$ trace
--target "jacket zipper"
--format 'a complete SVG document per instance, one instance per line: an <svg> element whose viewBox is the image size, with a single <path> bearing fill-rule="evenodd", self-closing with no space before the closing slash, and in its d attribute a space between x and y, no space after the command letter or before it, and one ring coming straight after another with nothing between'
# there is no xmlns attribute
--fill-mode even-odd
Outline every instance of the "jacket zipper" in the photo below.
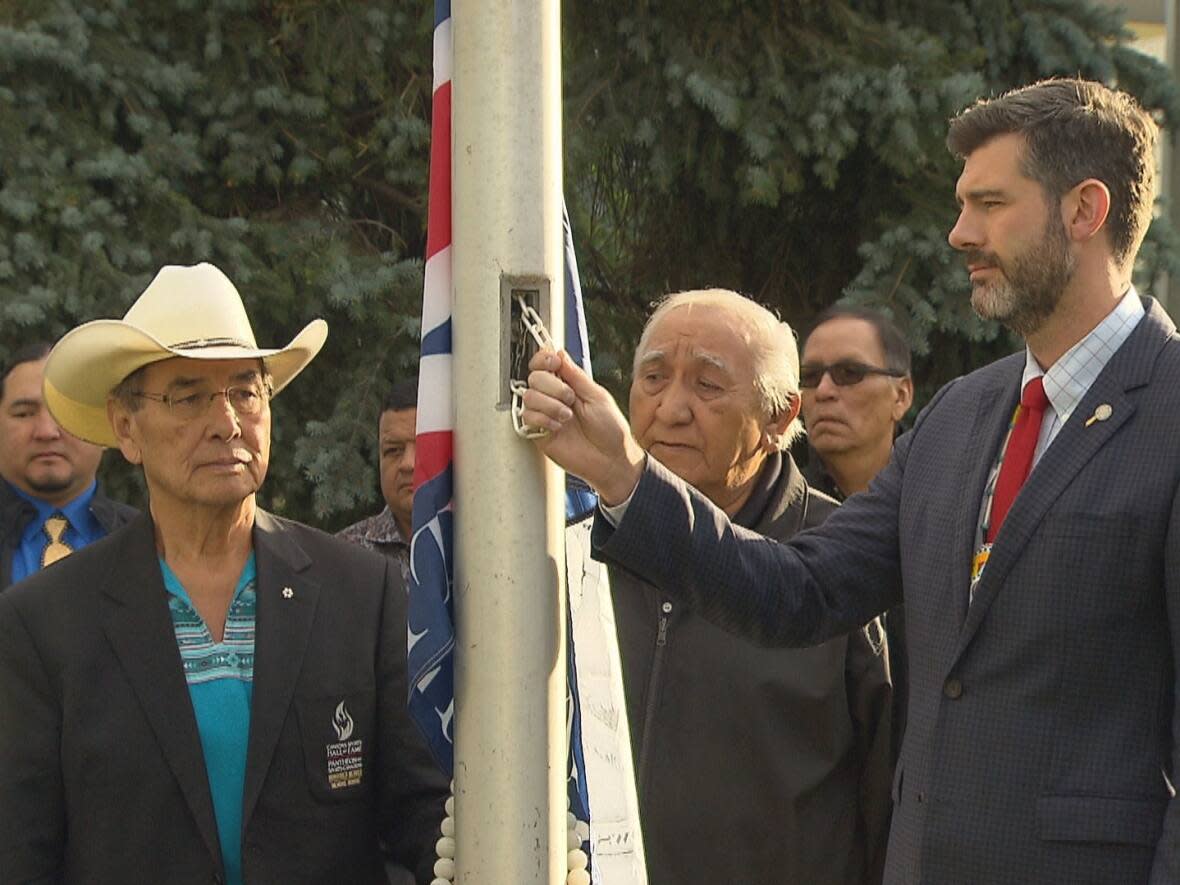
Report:
<svg viewBox="0 0 1180 885"><path fill-rule="evenodd" d="M670 615L673 609L673 603L665 598L660 605L657 627L656 649L653 659L647 691L644 715L643 744L640 751L638 778L638 787L643 793L647 792L648 763L653 742L652 730L655 726L656 712L655 707L662 671L664 650L667 645L667 632Z"/></svg>

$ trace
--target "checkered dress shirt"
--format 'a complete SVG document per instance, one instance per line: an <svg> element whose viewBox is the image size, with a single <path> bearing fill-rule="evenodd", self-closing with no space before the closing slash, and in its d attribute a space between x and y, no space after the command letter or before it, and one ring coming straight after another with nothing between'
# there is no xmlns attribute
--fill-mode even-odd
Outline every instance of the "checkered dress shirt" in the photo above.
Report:
<svg viewBox="0 0 1180 885"><path fill-rule="evenodd" d="M1026 349L1026 363L1021 386L1022 390L1033 378L1043 375L1044 390L1049 400L1049 406L1045 411L1033 462L1034 467L1111 358L1128 337L1145 314L1141 299L1132 285L1114 310L1087 335L1070 349L1046 371L1042 370L1030 351Z"/></svg>

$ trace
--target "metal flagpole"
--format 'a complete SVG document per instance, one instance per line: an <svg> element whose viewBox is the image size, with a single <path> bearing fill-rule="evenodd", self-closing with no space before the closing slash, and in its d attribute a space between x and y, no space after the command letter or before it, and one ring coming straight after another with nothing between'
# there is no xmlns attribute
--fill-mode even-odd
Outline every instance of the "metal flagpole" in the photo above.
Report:
<svg viewBox="0 0 1180 885"><path fill-rule="evenodd" d="M512 431L508 384L513 352L522 335L512 304L519 295L538 311L557 342L563 340L559 3L555 0L453 0L453 210L456 565L455 759L457 878L458 885L558 885L566 876L565 608L563 475Z"/></svg>

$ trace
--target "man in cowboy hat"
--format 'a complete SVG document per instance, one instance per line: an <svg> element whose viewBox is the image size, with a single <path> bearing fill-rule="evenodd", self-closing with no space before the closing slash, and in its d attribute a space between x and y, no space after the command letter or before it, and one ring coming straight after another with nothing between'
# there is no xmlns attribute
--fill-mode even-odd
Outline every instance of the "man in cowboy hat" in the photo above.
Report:
<svg viewBox="0 0 1180 885"><path fill-rule="evenodd" d="M270 458L270 400L310 362L326 339L326 323L315 319L283 349L258 349L239 294L220 269L204 265L163 268L122 320L98 320L72 330L55 345L45 368L44 398L59 424L81 439L118 448L144 471L150 504L148 514L0 597L0 879L16 882L111 883L145 879L170 883L384 883L380 839L426 882L446 787L405 714L405 598L398 571L382 557L257 509L255 499Z"/></svg>

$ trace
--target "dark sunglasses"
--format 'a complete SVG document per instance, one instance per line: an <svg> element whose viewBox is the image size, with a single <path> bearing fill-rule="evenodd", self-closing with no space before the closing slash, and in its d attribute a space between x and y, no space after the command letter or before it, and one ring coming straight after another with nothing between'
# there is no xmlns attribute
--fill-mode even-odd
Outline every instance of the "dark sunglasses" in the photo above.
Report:
<svg viewBox="0 0 1180 885"><path fill-rule="evenodd" d="M834 384L841 387L859 384L869 375L881 375L891 377L905 377L905 372L887 368L882 368L851 361L843 361L829 365L817 364L806 364L801 367L799 382L801 388L814 388L820 384L825 374L829 374Z"/></svg>

